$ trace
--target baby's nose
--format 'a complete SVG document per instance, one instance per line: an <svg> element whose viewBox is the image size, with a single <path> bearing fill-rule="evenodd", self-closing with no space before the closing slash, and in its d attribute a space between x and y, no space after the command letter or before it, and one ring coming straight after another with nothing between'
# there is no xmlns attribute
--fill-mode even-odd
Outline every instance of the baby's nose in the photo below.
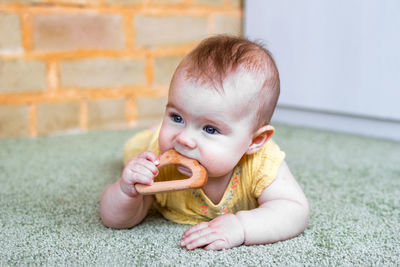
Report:
<svg viewBox="0 0 400 267"><path fill-rule="evenodd" d="M177 142L186 147L190 149L192 149L196 148L196 143L193 137L192 138L189 132L183 131L177 137Z"/></svg>

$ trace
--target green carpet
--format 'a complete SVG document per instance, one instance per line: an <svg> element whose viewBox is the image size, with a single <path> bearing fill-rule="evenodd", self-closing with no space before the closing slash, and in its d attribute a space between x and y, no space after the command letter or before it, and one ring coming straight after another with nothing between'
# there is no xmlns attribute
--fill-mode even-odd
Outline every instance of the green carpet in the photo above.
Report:
<svg viewBox="0 0 400 267"><path fill-rule="evenodd" d="M121 158L123 142L136 131L97 132L79 135L57 136L33 139L14 139L0 140L0 265L77 265L81 266L92 265L128 265L141 266L145 265L264 266L270 265L289 266L303 265L320 266L366 265L371 266L400 266L400 143L388 141L279 125L275 139L286 153L288 164L302 186L309 200L312 211L309 226L303 234L294 239L269 245L245 246L218 252L207 252L200 249L188 252L179 247L179 240L187 226L170 222L153 212L137 227L127 230L111 230L102 225L99 218L99 200L104 188L118 178L122 169Z"/></svg>

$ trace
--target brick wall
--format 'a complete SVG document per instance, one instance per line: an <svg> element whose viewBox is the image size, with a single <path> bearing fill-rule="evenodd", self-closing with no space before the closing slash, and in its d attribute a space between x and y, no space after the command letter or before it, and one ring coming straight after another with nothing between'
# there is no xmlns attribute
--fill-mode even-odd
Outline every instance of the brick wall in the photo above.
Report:
<svg viewBox="0 0 400 267"><path fill-rule="evenodd" d="M0 0L0 137L34 136L75 131L85 131L95 129L116 129L129 127L140 123L158 121L163 111L169 82L174 69L182 57L194 47L200 40L209 35L219 33L241 34L242 22L242 0Z"/></svg>

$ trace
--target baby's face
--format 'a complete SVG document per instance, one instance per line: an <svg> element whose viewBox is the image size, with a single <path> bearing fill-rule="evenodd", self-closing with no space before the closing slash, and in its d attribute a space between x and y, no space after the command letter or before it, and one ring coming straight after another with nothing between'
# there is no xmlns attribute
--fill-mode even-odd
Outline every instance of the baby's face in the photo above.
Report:
<svg viewBox="0 0 400 267"><path fill-rule="evenodd" d="M242 92L251 92L255 86L251 79L241 76L239 80L234 77L228 77L224 83L224 93L219 93L213 89L206 87L210 85L200 85L184 79L182 75L178 75L171 85L166 109L159 137L159 145L162 153L170 149L174 149L185 156L195 159L207 169L210 178L221 177L230 173L241 158L247 151L253 139L253 127L254 109L244 108L248 103L250 95ZM177 169L184 174L189 175L183 167ZM239 114L246 109L246 114Z"/></svg>

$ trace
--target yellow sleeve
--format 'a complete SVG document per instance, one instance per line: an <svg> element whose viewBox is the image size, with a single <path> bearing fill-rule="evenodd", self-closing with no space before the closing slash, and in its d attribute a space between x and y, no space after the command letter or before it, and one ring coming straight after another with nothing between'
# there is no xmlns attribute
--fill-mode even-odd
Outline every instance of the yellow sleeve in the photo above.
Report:
<svg viewBox="0 0 400 267"><path fill-rule="evenodd" d="M134 156L135 156L147 150L149 150L149 147L153 138L154 134L152 131L148 130L144 130L131 137L125 144L123 150L123 161L125 166Z"/></svg>
<svg viewBox="0 0 400 267"><path fill-rule="evenodd" d="M255 198L259 198L263 190L269 186L274 180L276 176L278 169L283 161L285 157L285 152L281 151L278 145L271 140L260 150L256 153L253 165L254 169L253 176L254 178L252 182L252 193Z"/></svg>

